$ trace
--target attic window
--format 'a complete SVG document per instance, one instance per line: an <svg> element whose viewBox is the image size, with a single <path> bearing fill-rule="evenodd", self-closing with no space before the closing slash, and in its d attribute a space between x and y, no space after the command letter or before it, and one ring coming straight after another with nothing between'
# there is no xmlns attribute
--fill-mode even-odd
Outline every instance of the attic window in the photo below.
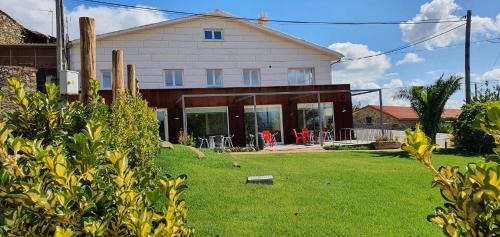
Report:
<svg viewBox="0 0 500 237"><path fill-rule="evenodd" d="M205 40L223 40L222 31L223 30L217 29L206 29L205 28L204 33Z"/></svg>

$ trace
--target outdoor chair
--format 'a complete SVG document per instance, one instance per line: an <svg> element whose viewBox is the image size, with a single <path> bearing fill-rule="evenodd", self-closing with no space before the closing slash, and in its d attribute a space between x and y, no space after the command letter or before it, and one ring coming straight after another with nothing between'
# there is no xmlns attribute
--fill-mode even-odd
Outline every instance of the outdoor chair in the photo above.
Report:
<svg viewBox="0 0 500 237"><path fill-rule="evenodd" d="M273 145L273 140L272 135L269 130L264 130L262 133L263 138L264 142L268 144L269 147L273 147L274 143Z"/></svg>
<svg viewBox="0 0 500 237"><path fill-rule="evenodd" d="M333 131L331 130L327 130L329 131L325 131L324 134L324 141L331 141L333 142L334 140L333 135Z"/></svg>
<svg viewBox="0 0 500 237"><path fill-rule="evenodd" d="M233 148L233 145L232 140L234 136L234 133L233 135L226 137L224 137L224 147L231 148Z"/></svg>
<svg viewBox="0 0 500 237"><path fill-rule="evenodd" d="M209 143L207 138L198 137L199 143L199 148L202 148L205 143L205 145L208 149L209 147Z"/></svg>
<svg viewBox="0 0 500 237"><path fill-rule="evenodd" d="M272 134L272 138L273 144L277 144L277 139L276 139L278 135L279 137L280 133L281 132L277 131Z"/></svg>
<svg viewBox="0 0 500 237"><path fill-rule="evenodd" d="M255 135L251 134L249 134L249 147L254 148L255 148Z"/></svg>
<svg viewBox="0 0 500 237"><path fill-rule="evenodd" d="M302 133L297 132L296 129L293 129L294 135L296 140L296 144L297 146L302 139L303 141Z"/></svg>
<svg viewBox="0 0 500 237"><path fill-rule="evenodd" d="M302 135L302 140L304 145L308 144L309 133L310 133L308 129L307 128L303 128L301 133Z"/></svg>
<svg viewBox="0 0 500 237"><path fill-rule="evenodd" d="M220 148L224 149L225 148L224 145L224 135L215 135L217 136L213 136L213 148Z"/></svg>

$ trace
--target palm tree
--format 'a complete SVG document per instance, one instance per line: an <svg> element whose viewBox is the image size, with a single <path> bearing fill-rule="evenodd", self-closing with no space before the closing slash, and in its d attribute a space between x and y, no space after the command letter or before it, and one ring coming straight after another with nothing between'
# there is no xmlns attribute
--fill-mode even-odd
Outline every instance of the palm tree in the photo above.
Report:
<svg viewBox="0 0 500 237"><path fill-rule="evenodd" d="M432 142L436 144L436 135L440 128L441 124L441 117L446 103L451 96L461 88L460 83L463 78L464 77L452 75L447 79L443 79L443 74L433 85L427 86L415 86L402 89L393 97L409 101L413 110L417 113L424 132L427 136L431 138Z"/></svg>

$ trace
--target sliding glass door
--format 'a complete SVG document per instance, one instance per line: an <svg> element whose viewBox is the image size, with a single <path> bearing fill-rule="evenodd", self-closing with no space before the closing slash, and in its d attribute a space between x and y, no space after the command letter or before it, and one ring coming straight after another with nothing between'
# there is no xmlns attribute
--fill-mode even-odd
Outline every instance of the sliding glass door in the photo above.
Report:
<svg viewBox="0 0 500 237"><path fill-rule="evenodd" d="M319 130L319 116L318 103L297 103L298 117L298 129L307 128L310 130ZM321 126L327 130L334 129L333 103L323 102L325 103L321 103L323 117L322 120L323 125Z"/></svg>
<svg viewBox="0 0 500 237"><path fill-rule="evenodd" d="M164 141L169 141L168 126L168 119L167 121L168 115L166 107L165 109L157 109L156 112L157 119L159 127L159 135L161 140Z"/></svg>
<svg viewBox="0 0 500 237"><path fill-rule="evenodd" d="M283 142L282 135L283 126L282 119L282 112L281 105L257 105L257 117L258 131L261 132L265 130L269 130L272 134L276 133L276 142L281 143ZM245 124L247 138L251 134L255 134L255 127L254 106L244 106L245 118Z"/></svg>
<svg viewBox="0 0 500 237"><path fill-rule="evenodd" d="M206 137L216 135L229 135L228 120L228 111L227 107L193 107L189 108L186 108L187 126L187 132L195 138L200 137Z"/></svg>

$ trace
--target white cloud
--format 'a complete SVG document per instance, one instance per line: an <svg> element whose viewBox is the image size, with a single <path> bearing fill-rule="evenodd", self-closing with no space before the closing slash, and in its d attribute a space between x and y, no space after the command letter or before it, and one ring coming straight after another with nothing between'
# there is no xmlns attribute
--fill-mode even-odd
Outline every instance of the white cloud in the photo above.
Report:
<svg viewBox="0 0 500 237"><path fill-rule="evenodd" d="M159 12L130 10L130 9L113 8L101 6L97 7L80 5L73 9L65 9L65 17L69 19L68 31L70 39L79 38L78 18L82 16L93 17L96 21L96 33L99 34L137 26L166 20L166 15ZM0 0L0 8L12 17L28 28L46 34L52 34L52 28L55 16L55 11L53 16L45 10L51 10L55 9L54 0ZM53 30L55 33L55 25Z"/></svg>
<svg viewBox="0 0 500 237"><path fill-rule="evenodd" d="M410 21L419 21L433 19L454 19L461 17L455 13L461 7L453 0L433 0L424 4L420 8L420 12ZM401 24L400 28L403 34L403 39L408 42L412 42L417 41L425 37L437 34L462 24L460 21L455 23L431 24ZM495 19L487 17L473 16L472 19L472 36L484 36L488 37L500 34L500 14L498 14ZM450 44L460 42L464 40L464 36L465 26L445 34L432 40L423 43L423 46L429 50L435 47L442 47L450 45Z"/></svg>
<svg viewBox="0 0 500 237"><path fill-rule="evenodd" d="M71 21L69 24L69 32L70 38L79 38L79 30L78 21L79 17L87 16L96 19L96 33L99 34L115 31L132 27L154 23L166 20L166 16L160 12L129 10L131 9L123 9L104 7L89 7L81 5L66 13L66 16L70 17Z"/></svg>
<svg viewBox="0 0 500 237"><path fill-rule="evenodd" d="M474 74L472 77L474 78L474 81L479 82L489 81L494 80L500 80L500 68L495 68L491 70L483 73L484 74L478 75Z"/></svg>
<svg viewBox="0 0 500 237"><path fill-rule="evenodd" d="M387 69L391 68L390 58L386 55L382 55L382 56L353 61L347 61L343 63L334 64L332 72L334 83L350 83L354 87L363 87L367 85L367 83L375 82L380 79L382 79ZM345 58L355 58L375 54L380 52L369 50L368 45L350 43L349 41L344 43L335 43L329 46L330 49L337 51L345 55Z"/></svg>
<svg viewBox="0 0 500 237"><path fill-rule="evenodd" d="M392 99L395 92L404 85L403 81L398 78L399 74L395 73L386 73L391 66L390 58L386 55L382 55L382 56L360 60L335 64L332 67L332 73L333 83L338 84L345 83L350 84L352 89L376 89L383 88L383 104L390 105L401 104L403 102ZM329 46L329 48L344 54L346 58L354 58L379 53L379 52L370 50L367 45L346 42L344 43L335 43ZM372 93L353 97L353 104L361 103L362 105L371 104L378 104L379 102L378 94ZM381 81L386 81L389 80L389 83L381 83Z"/></svg>
<svg viewBox="0 0 500 237"><path fill-rule="evenodd" d="M420 57L418 54L414 53L407 53L402 60L400 60L395 64L399 65L407 63L417 63L425 61L425 59Z"/></svg>

